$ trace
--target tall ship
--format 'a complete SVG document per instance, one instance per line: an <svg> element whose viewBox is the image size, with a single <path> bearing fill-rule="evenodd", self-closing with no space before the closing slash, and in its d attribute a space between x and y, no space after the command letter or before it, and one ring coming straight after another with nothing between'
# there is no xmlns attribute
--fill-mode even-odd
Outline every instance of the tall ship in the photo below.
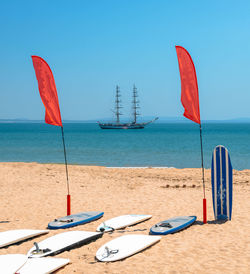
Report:
<svg viewBox="0 0 250 274"><path fill-rule="evenodd" d="M158 117L157 117L152 120L148 122L144 122L140 123L137 122L137 118L140 114L138 111L139 107L138 94L137 89L134 84L133 89L133 95L132 106L133 118L132 122L122 123L120 120L120 116L122 115L121 108L122 108L121 103L121 98L120 100L121 95L119 86L116 86L115 108L115 111L112 112L114 112L116 117L116 121L112 123L106 123L98 122L100 128L105 129L142 129L149 124L152 123L158 119Z"/></svg>

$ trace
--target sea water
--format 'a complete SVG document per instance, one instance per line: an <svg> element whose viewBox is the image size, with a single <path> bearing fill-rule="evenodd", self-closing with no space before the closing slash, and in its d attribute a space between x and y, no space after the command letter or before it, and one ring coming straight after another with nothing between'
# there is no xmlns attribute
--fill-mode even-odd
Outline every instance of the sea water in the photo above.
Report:
<svg viewBox="0 0 250 274"><path fill-rule="evenodd" d="M199 125L194 123L157 123L149 125L144 129L132 130L103 130L99 128L98 124L84 123L64 123L64 131L68 163L73 164L94 165L112 167L165 167L188 168L197 168L201 167L201 153ZM64 158L61 131L60 127L48 125L44 123L0 123L0 162L29 162L52 163L64 163ZM230 154L233 168L239 170L246 169L250 169L250 124L244 123L204 123L202 126L202 131L204 158L204 165L207 169L211 167L212 152L216 145L224 145L228 150Z"/></svg>

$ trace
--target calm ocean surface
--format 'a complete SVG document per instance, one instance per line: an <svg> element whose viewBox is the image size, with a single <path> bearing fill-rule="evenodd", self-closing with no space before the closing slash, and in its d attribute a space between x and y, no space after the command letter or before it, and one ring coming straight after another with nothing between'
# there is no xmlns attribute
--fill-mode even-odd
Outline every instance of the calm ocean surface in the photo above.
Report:
<svg viewBox="0 0 250 274"><path fill-rule="evenodd" d="M142 130L101 130L97 124L79 123L65 123L64 128L68 162L72 164L124 167L142 167L146 166L165 167L175 167L179 168L190 167L196 168L201 166L199 127L196 123L179 123L153 124ZM19 162L64 163L63 149L61 135L61 129L58 127L37 123L0 123L0 162L7 162L12 161ZM234 169L250 169L250 124L244 123L225 124L211 123L204 123L203 129L204 164L206 168L211 168L211 162L212 152L215 146L221 144L228 148L231 158L232 164Z"/></svg>

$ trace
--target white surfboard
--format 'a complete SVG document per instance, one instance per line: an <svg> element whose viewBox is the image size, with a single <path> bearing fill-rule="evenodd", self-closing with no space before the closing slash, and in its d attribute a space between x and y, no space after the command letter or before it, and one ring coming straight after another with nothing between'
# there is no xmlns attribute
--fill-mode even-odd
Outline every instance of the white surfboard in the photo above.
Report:
<svg viewBox="0 0 250 274"><path fill-rule="evenodd" d="M102 236L103 234L99 232L79 231L69 231L61 233L60 233L46 239L38 243L34 243L34 246L29 250L27 254L29 258L38 258L50 255L55 255L64 251L67 250L80 246L89 242Z"/></svg>
<svg viewBox="0 0 250 274"><path fill-rule="evenodd" d="M52 273L57 270L63 267L69 263L70 261L69 259L57 258L30 258L32 259L28 259L26 263L16 272L19 274L45 274Z"/></svg>
<svg viewBox="0 0 250 274"><path fill-rule="evenodd" d="M104 262L108 262L120 260L135 254L143 250L159 241L160 241L161 237L160 236L156 236L144 235L132 234L134 235L127 235L116 238L105 244L100 248L98 250L96 254L96 258L100 261Z"/></svg>
<svg viewBox="0 0 250 274"><path fill-rule="evenodd" d="M141 215L131 214L129 215L124 215L113 218L106 221L102 223L98 226L97 231L102 231L100 232L107 231L112 231L112 230L125 228L125 227L137 224L151 218L153 216L151 215Z"/></svg>
<svg viewBox="0 0 250 274"><path fill-rule="evenodd" d="M49 232L49 230L39 230L23 229L19 229L17 230L10 230L2 232L0 232L0 248L3 247L16 243L38 236L45 234Z"/></svg>
<svg viewBox="0 0 250 274"><path fill-rule="evenodd" d="M9 254L5 255L0 255L0 273L3 274L12 274L16 273L16 271L26 263L27 259L28 259L26 255L20 254Z"/></svg>

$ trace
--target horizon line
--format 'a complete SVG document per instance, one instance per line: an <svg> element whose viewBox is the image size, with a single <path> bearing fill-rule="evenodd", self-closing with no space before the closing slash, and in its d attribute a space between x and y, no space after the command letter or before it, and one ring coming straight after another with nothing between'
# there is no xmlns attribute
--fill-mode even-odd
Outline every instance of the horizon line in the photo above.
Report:
<svg viewBox="0 0 250 274"><path fill-rule="evenodd" d="M240 117L238 118L216 119L204 119L200 121L203 122L223 122L229 121L240 122L249 121L250 123L250 117ZM0 118L0 123L3 122L17 122L15 123L22 122L44 122L44 119L39 119L19 118ZM183 117L170 117L162 116L164 117L159 117L159 120L154 123L173 122L184 122L191 123L193 122ZM62 119L62 121L67 122L83 122L88 123L92 122L94 123L102 120L105 121L110 120L114 120L111 118L103 118L101 119ZM149 119L150 118L147 118L152 116L148 116L143 118L145 119ZM129 120L129 118L125 118L122 120Z"/></svg>

